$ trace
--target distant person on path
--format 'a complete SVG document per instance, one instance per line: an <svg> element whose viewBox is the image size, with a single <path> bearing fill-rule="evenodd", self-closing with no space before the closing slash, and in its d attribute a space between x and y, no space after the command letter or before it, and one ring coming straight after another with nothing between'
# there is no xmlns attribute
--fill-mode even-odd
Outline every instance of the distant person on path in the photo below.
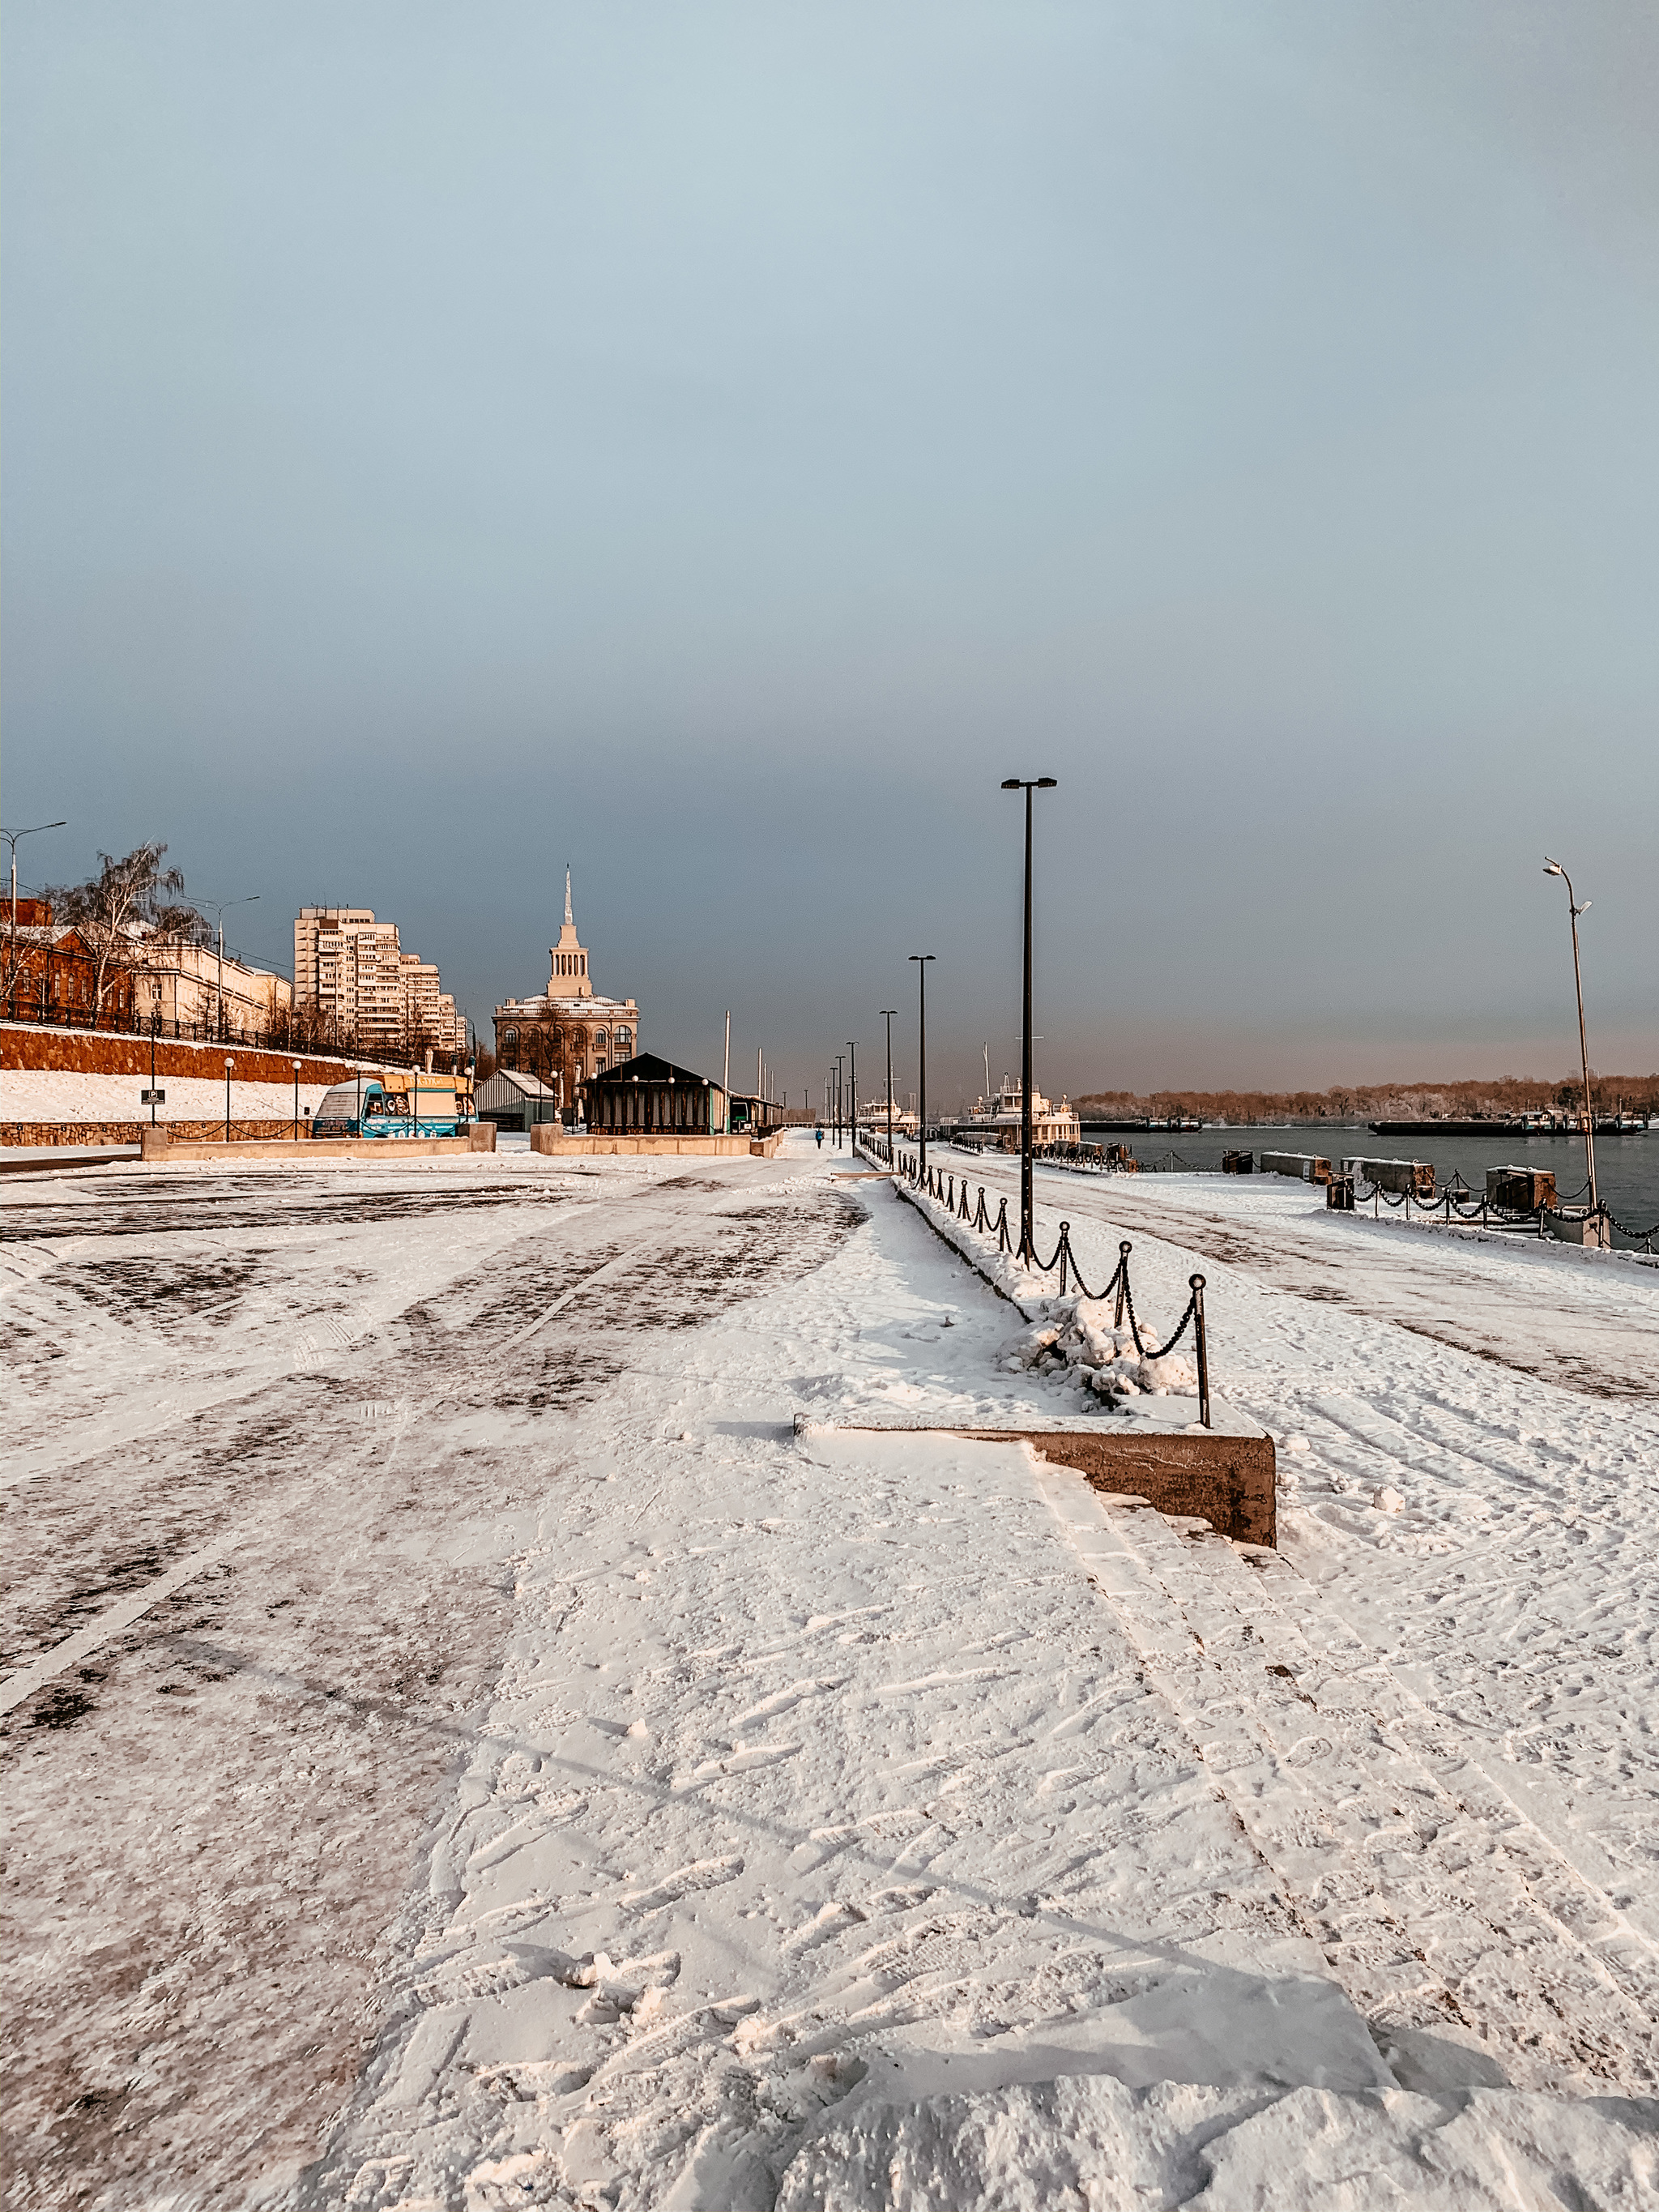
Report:
<svg viewBox="0 0 1659 2212"><path fill-rule="evenodd" d="M815 1131L815 1139L817 1146L821 1153L823 1139L823 1132L822 1127L816 1127Z"/></svg>

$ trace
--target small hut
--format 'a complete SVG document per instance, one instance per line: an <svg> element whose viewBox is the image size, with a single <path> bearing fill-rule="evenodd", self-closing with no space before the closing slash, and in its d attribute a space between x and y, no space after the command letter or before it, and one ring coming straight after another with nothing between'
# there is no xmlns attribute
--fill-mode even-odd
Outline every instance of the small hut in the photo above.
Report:
<svg viewBox="0 0 1659 2212"><path fill-rule="evenodd" d="M719 1135L726 1132L728 1103L726 1093L710 1079L652 1054L640 1054L590 1079L581 1085L587 1129L593 1133L679 1136Z"/></svg>

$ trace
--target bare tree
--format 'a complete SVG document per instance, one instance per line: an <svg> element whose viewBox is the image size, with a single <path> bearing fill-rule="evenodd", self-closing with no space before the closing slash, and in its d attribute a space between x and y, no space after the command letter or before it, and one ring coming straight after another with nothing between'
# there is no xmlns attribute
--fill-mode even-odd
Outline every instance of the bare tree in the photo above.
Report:
<svg viewBox="0 0 1659 2212"><path fill-rule="evenodd" d="M122 978L145 966L150 945L157 939L185 944L205 944L210 936L206 921L184 900L185 879L179 868L162 868L166 843L145 843L120 859L100 853L100 873L80 884L64 887L50 893L55 917L76 932L94 966L93 1016L95 1023L111 991Z"/></svg>

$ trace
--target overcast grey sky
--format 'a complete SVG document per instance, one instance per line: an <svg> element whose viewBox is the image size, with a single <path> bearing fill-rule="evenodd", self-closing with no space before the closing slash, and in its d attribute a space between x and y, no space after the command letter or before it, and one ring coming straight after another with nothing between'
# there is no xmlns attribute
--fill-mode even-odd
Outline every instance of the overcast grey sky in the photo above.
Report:
<svg viewBox="0 0 1659 2212"><path fill-rule="evenodd" d="M645 1043L708 1067L729 1003L739 1067L761 1043L797 1096L848 1036L875 1062L882 1006L903 1008L902 1076L914 1082L912 951L935 951L929 1024L944 1096L1017 1061L1019 815L1003 775L1057 775L1039 821L1039 1079L1056 1089L1565 1070L1576 1056L1564 895L1538 872L1547 845L1595 902L1583 926L1594 1060L1605 1069L1659 1066L1656 540L1659 500L1659 13L1638 5L1214 0L728 5L9 0L4 70L4 819L72 821L24 847L26 880L58 879L159 836L198 893L261 896L238 938L285 963L300 902L367 902L434 960L483 1030L499 996L541 988L568 859L599 988L641 999Z"/></svg>

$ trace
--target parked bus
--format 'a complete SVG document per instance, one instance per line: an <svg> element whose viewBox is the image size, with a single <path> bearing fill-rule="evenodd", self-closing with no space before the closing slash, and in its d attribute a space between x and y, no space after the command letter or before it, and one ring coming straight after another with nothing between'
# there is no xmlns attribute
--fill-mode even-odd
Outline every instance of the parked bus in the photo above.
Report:
<svg viewBox="0 0 1659 2212"><path fill-rule="evenodd" d="M404 1088L392 1088L379 1075L332 1086L323 1098L310 1124L313 1138L362 1137L378 1139L466 1136L475 1115L470 1077L465 1074L448 1075L416 1071L392 1080L403 1082Z"/></svg>

